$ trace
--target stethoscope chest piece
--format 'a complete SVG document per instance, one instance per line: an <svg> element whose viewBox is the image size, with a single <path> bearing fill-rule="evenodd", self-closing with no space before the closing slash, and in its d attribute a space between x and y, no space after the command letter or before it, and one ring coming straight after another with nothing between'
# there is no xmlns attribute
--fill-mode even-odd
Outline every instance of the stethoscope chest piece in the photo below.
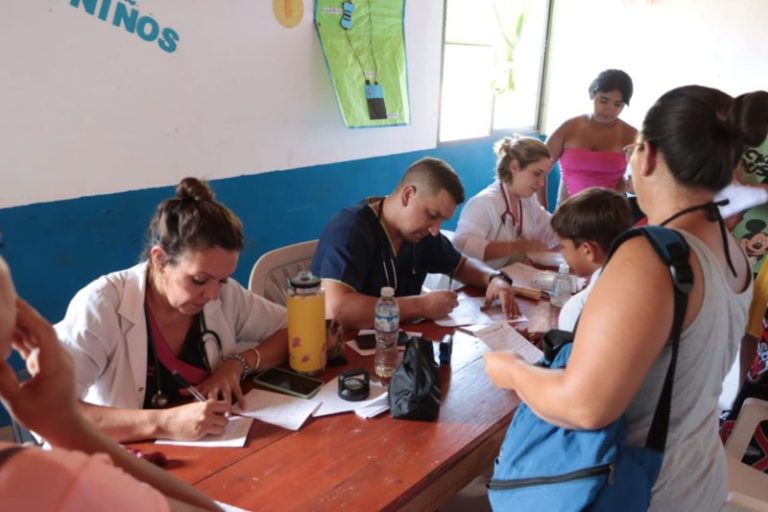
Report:
<svg viewBox="0 0 768 512"><path fill-rule="evenodd" d="M151 399L151 403L153 407L158 408L162 408L167 406L169 401L167 396L160 390L158 389Z"/></svg>
<svg viewBox="0 0 768 512"><path fill-rule="evenodd" d="M340 374L338 378L338 394L342 399L350 401L360 401L364 400L368 397L370 390L370 377L368 372L363 369L358 369L354 370L349 370Z"/></svg>

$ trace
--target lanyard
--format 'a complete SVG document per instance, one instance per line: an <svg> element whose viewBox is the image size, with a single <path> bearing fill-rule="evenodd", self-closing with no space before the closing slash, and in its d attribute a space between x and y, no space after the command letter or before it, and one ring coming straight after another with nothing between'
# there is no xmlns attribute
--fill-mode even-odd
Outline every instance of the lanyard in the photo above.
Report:
<svg viewBox="0 0 768 512"><path fill-rule="evenodd" d="M509 216L517 239L521 238L523 227L523 216L521 200L518 198L518 203L520 215L519 225L515 223L515 220L506 191L502 182L499 182L500 191L505 204L505 211L501 215L501 219L502 225L506 225L506 217Z"/></svg>

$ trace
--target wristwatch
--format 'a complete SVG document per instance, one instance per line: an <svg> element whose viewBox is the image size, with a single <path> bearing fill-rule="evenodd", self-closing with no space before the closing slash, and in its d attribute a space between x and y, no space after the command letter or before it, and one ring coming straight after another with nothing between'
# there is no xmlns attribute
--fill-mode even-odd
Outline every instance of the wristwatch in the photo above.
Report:
<svg viewBox="0 0 768 512"><path fill-rule="evenodd" d="M501 270L491 273L488 282L489 286L491 282L491 281L496 278L500 278L507 282L508 285L511 286L513 285L513 279L505 272Z"/></svg>

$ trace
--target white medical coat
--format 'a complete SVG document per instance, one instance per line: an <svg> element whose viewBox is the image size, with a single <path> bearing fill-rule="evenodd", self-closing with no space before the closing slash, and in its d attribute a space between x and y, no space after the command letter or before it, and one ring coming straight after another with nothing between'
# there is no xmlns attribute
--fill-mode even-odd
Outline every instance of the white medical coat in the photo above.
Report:
<svg viewBox="0 0 768 512"><path fill-rule="evenodd" d="M503 223L502 216L506 209L506 204L498 180L494 182L469 200L462 210L453 240L454 245L466 255L482 261L486 246L493 241L513 241L518 239L516 226L514 226L508 215ZM539 240L550 248L556 247L559 243L550 225L550 213L542 207L535 194L530 197L521 199L523 223L520 239ZM486 262L492 268L498 269L512 262L522 259L523 254L517 258L511 256Z"/></svg>
<svg viewBox="0 0 768 512"><path fill-rule="evenodd" d="M128 269L102 276L79 291L69 305L64 319L54 326L57 334L74 359L77 395L83 400L92 404L122 408L143 408L147 375L148 339L144 307L147 264L145 262ZM272 333L286 326L286 309L252 293L230 278L221 288L219 299L211 301L204 306L203 312L207 328L218 334L222 345L222 355L215 343L206 343L205 348L211 367L215 368L222 356L257 346Z"/></svg>

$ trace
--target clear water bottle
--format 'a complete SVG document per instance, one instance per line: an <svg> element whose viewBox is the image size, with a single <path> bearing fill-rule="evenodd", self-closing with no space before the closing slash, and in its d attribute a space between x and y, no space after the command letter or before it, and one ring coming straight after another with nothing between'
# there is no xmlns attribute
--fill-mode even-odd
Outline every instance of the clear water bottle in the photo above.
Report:
<svg viewBox="0 0 768 512"><path fill-rule="evenodd" d="M399 332L399 307L394 295L393 287L383 287L375 306L375 331L376 343L375 362L374 366L376 375L381 379L386 381L391 377L398 364L398 352L397 343Z"/></svg>
<svg viewBox="0 0 768 512"><path fill-rule="evenodd" d="M553 281L552 293L550 301L551 305L558 307L562 307L570 298L572 294L572 281L569 272L569 267L567 263L561 263L558 272Z"/></svg>

